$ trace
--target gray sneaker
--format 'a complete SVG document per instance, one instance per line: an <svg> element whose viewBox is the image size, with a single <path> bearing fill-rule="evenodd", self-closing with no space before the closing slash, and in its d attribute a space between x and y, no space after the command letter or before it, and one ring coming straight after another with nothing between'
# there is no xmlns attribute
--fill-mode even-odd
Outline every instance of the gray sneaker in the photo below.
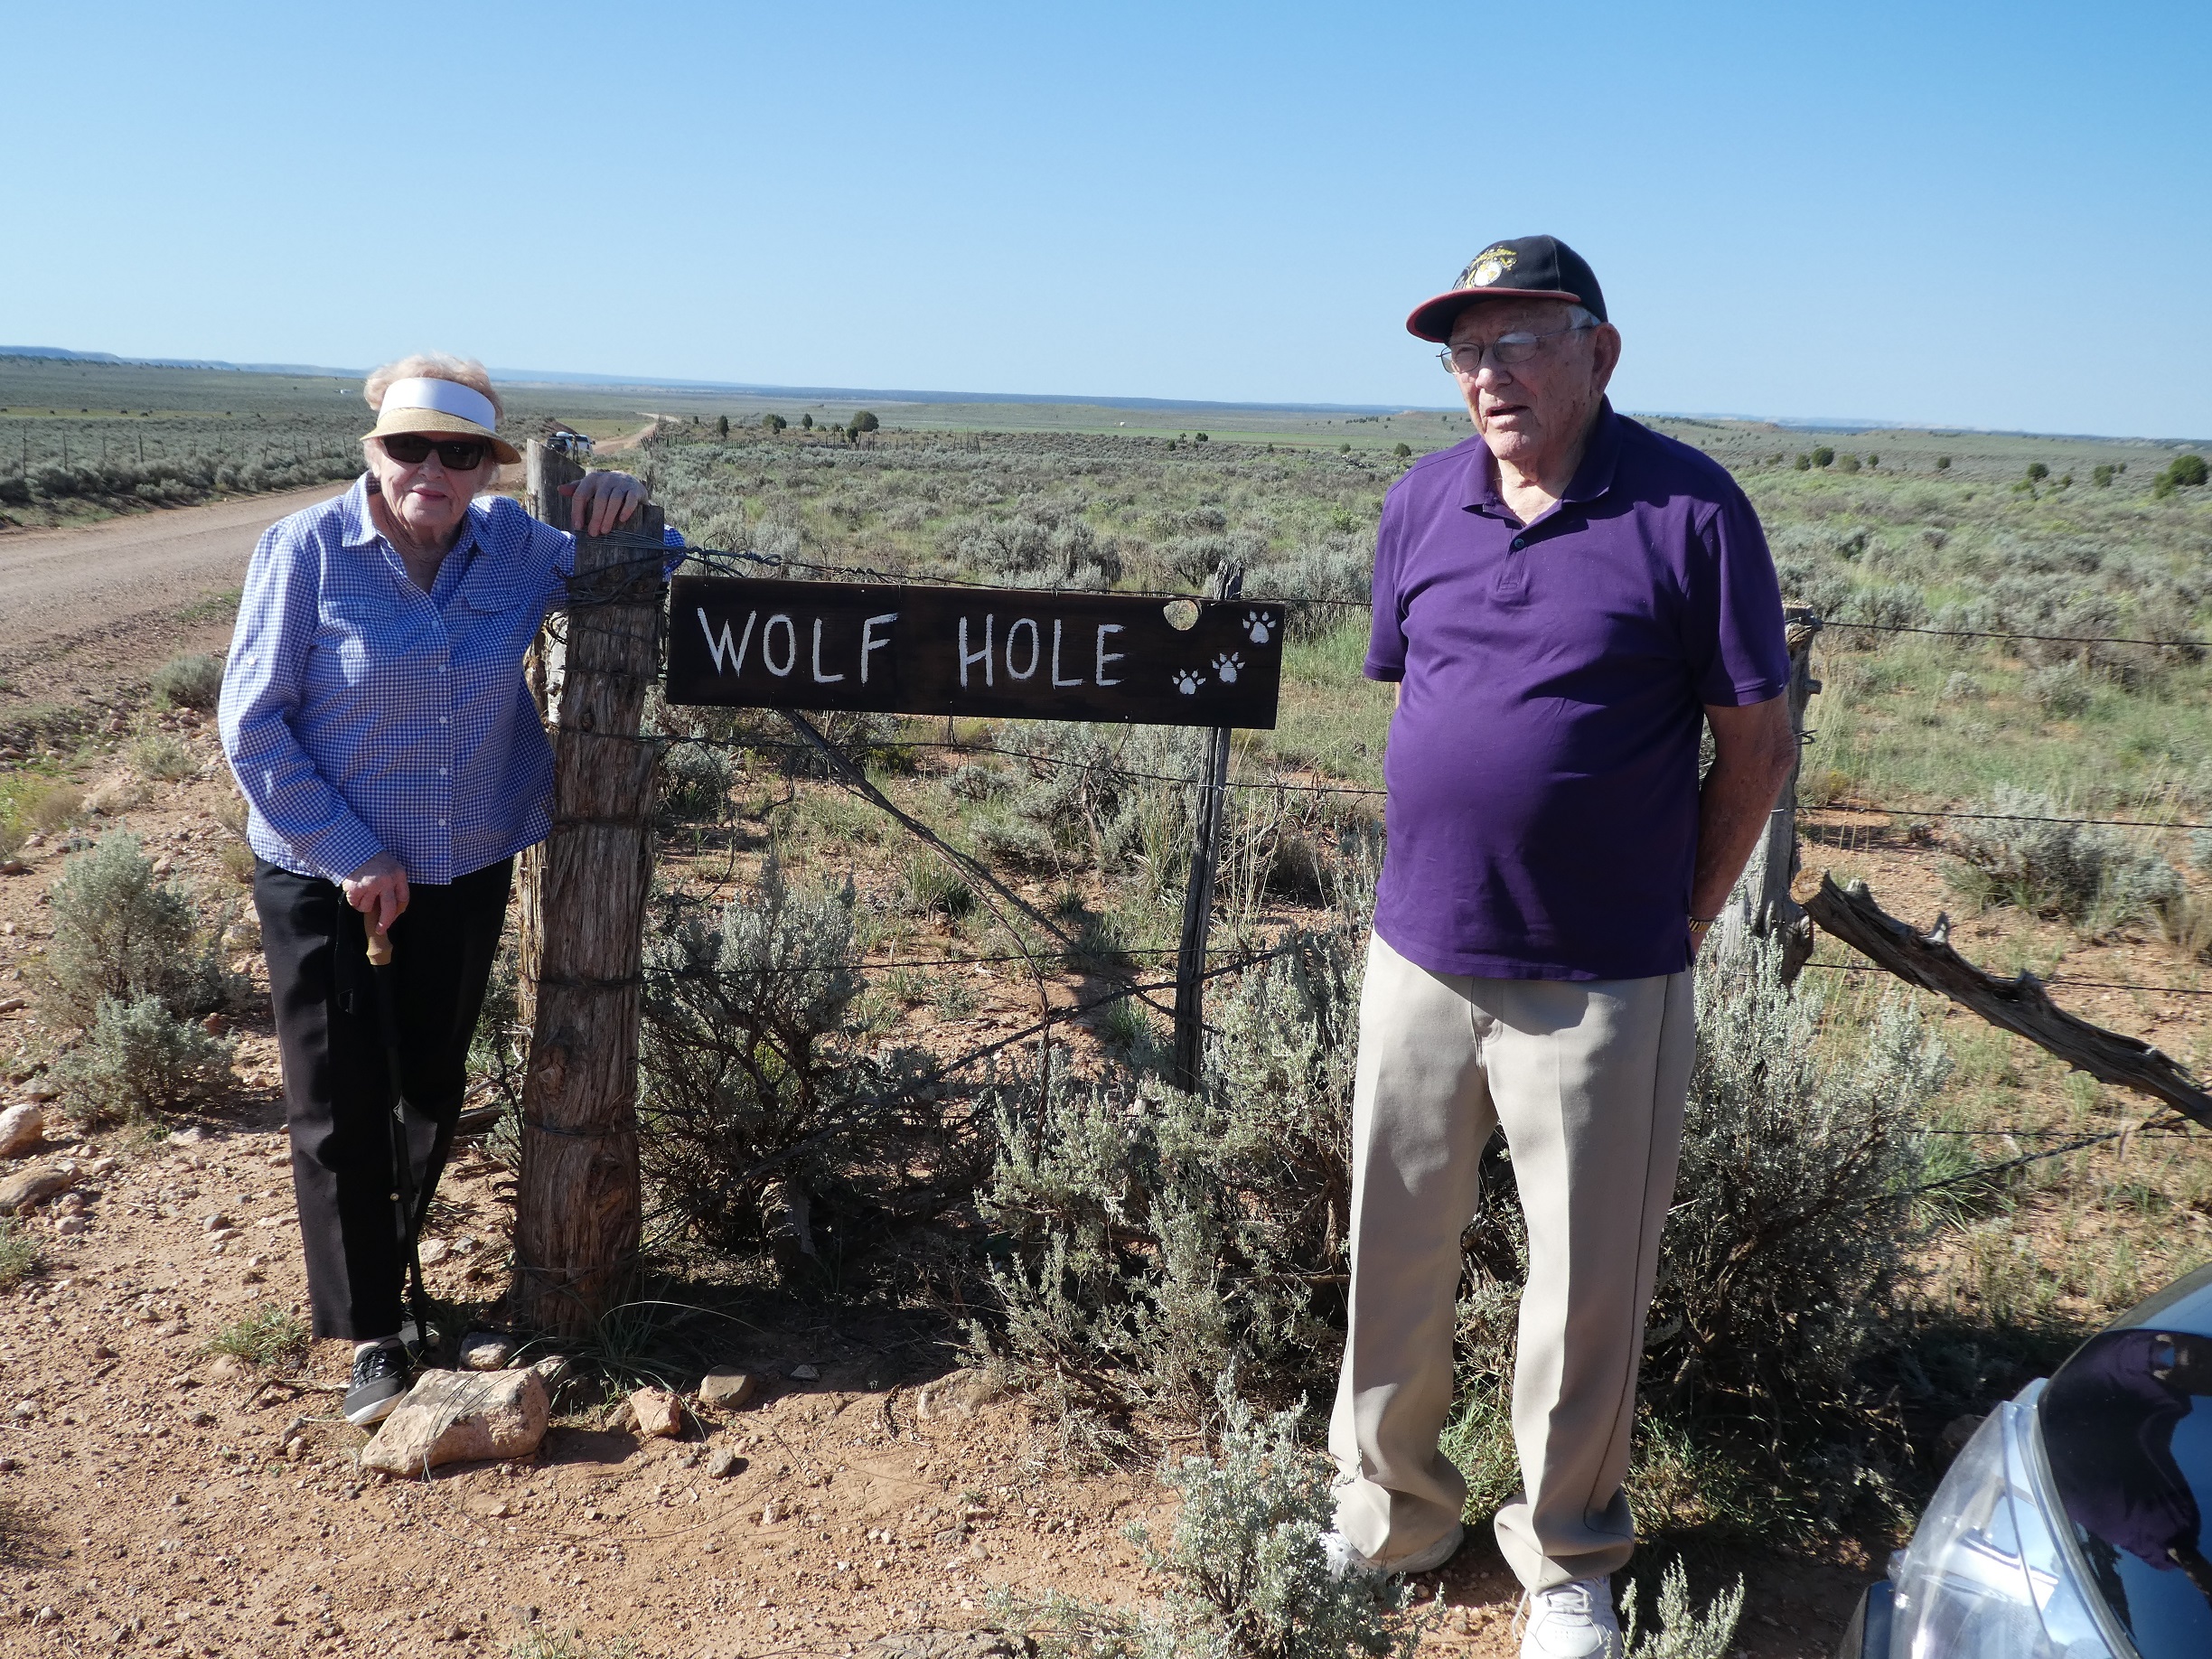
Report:
<svg viewBox="0 0 2212 1659"><path fill-rule="evenodd" d="M343 1415L350 1423L364 1429L380 1423L391 1413L414 1383L414 1364L404 1345L389 1342L357 1355L352 1364L351 1385L342 1403Z"/></svg>
<svg viewBox="0 0 2212 1659"><path fill-rule="evenodd" d="M1388 1561L1378 1561L1358 1552L1337 1529L1323 1533L1320 1543L1332 1579L1341 1579L1355 1573L1375 1576L1408 1577L1437 1570L1451 1559L1465 1539L1464 1526L1455 1523L1448 1532L1424 1548Z"/></svg>

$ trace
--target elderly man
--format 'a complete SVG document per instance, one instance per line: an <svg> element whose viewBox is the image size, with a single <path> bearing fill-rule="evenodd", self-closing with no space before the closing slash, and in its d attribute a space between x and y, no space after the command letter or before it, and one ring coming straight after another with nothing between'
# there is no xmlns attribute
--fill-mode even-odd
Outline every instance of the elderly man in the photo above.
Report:
<svg viewBox="0 0 2212 1659"><path fill-rule="evenodd" d="M1495 1519L1501 1549L1525 1587L1523 1659L1614 1659L1621 1646L1608 1578L1630 1559L1635 1528L1624 1495L1642 1333L1673 1184L1693 1043L1691 962L1752 849L1795 753L1785 698L1787 657L1776 578L1753 509L1716 462L1614 412L1604 394L1622 346L1589 266L1552 237L1528 237L1486 247L1452 289L1414 310L1408 330L1440 343L1478 436L1416 463L1388 496L1379 532L1368 677L1399 683L1386 764L1388 837L1361 1012L1354 1133L1351 1316L1330 1441L1343 1471L1329 1551L1338 1569L1410 1574L1439 1566L1458 1546L1467 1483L1438 1447L1448 1410L1459 1236L1477 1206L1477 1161L1494 1129L1503 1127L1528 1225L1530 1271L1521 1307L1512 1418L1523 1486ZM1700 720L1711 725L1717 757L1700 787Z"/></svg>

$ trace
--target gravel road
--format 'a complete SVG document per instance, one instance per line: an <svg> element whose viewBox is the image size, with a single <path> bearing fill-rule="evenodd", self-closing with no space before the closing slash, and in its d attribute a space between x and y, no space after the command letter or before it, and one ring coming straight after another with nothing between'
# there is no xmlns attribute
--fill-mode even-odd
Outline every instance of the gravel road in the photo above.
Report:
<svg viewBox="0 0 2212 1659"><path fill-rule="evenodd" d="M38 661L88 635L112 635L145 621L170 622L198 600L238 587L261 530L290 512L340 493L342 486L327 484L302 490L128 516L79 529L29 531L0 537L0 660Z"/></svg>

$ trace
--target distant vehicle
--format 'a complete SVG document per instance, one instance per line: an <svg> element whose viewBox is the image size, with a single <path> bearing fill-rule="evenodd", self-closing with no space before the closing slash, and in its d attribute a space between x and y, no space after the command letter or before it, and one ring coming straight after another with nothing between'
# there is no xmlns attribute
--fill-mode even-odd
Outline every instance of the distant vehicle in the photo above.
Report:
<svg viewBox="0 0 2212 1659"><path fill-rule="evenodd" d="M582 458L591 455L595 447L594 440L583 435L566 428L558 428L545 439L548 446L557 452L572 458Z"/></svg>
<svg viewBox="0 0 2212 1659"><path fill-rule="evenodd" d="M2189 1274L2090 1338L2047 1380L2037 1380L1987 1417L1948 1471L1906 1550L1891 1559L1891 1577L1870 1588L1844 1635L1838 1659L2202 1659L2212 1653L2212 1570L2203 1518L2212 1501L2212 1266Z"/></svg>

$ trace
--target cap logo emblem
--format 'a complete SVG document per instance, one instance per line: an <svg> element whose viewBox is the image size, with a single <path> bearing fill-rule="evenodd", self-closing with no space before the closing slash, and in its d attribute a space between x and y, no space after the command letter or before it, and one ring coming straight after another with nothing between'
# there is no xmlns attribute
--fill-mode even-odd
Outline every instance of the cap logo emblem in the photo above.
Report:
<svg viewBox="0 0 2212 1659"><path fill-rule="evenodd" d="M1516 250L1502 247L1495 247L1479 253L1463 273L1459 286L1463 288L1490 286L1511 271L1516 260Z"/></svg>

